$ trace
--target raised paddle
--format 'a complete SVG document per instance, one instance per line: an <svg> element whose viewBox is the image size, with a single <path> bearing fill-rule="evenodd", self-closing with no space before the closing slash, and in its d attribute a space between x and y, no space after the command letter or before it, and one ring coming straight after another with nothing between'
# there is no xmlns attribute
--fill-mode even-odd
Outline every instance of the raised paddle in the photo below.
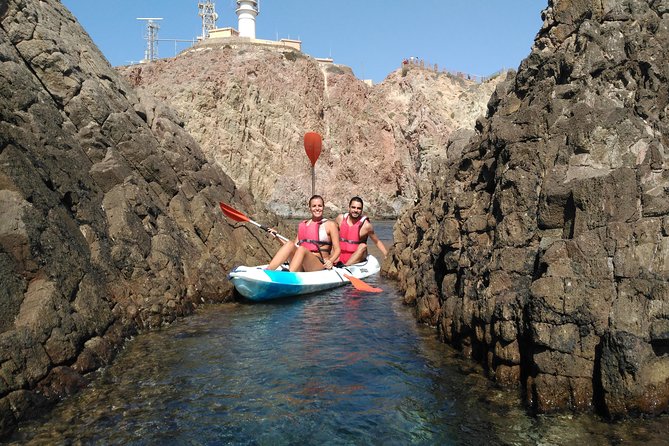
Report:
<svg viewBox="0 0 669 446"><path fill-rule="evenodd" d="M222 213L233 220L240 222L248 222L270 233L270 228L254 221L241 212L222 202L219 203ZM369 292L381 292L383 289L372 287L360 279L348 274L343 274L357 290ZM274 233L277 237L286 242L290 242L290 240L283 236L277 233Z"/></svg>
<svg viewBox="0 0 669 446"><path fill-rule="evenodd" d="M322 140L321 135L315 132L309 132L304 135L304 144L305 150L310 161L312 166L312 196L315 195L315 164L317 160L320 155L322 147Z"/></svg>

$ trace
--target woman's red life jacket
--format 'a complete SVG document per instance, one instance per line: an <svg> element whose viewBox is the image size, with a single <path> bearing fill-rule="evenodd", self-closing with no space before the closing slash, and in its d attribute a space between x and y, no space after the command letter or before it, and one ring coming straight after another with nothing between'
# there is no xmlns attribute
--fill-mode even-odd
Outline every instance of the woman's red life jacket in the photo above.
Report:
<svg viewBox="0 0 669 446"><path fill-rule="evenodd" d="M327 221L327 219L323 219L317 222L313 222L309 225L306 223L310 220L305 220L299 223L298 228L298 244L312 252L317 253L322 250L327 252L331 249L324 249L320 246L328 246L332 244L329 240L320 240L320 226Z"/></svg>
<svg viewBox="0 0 669 446"><path fill-rule="evenodd" d="M349 225L348 220L348 213L345 213L339 229L340 241L340 261L345 263L357 249L359 244L363 242L360 239L360 230L363 224L367 220L367 216L364 216L353 225Z"/></svg>

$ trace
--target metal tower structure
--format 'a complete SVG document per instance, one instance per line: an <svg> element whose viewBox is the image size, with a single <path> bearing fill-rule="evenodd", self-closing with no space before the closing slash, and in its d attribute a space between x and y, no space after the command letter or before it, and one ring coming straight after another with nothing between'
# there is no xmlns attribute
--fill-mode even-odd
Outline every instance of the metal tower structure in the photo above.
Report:
<svg viewBox="0 0 669 446"><path fill-rule="evenodd" d="M157 45L159 24L155 23L163 18L137 18L137 20L141 20L146 21L146 33L144 37L147 41L147 47L145 51L145 55L142 61L143 63L150 62L158 58Z"/></svg>
<svg viewBox="0 0 669 446"><path fill-rule="evenodd" d="M216 20L218 19L218 15L215 11L215 5L214 1L210 0L203 1L198 1L198 14L202 19L202 34L201 39L206 39L209 35L209 31L216 28Z"/></svg>

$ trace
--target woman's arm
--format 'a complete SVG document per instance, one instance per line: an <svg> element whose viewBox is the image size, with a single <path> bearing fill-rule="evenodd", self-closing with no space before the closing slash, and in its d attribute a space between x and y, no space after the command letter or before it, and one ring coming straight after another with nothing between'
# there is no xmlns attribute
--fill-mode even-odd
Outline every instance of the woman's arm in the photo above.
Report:
<svg viewBox="0 0 669 446"><path fill-rule="evenodd" d="M328 220L326 229L331 240L332 246L328 259L333 266L340 254L340 244L339 233L337 224Z"/></svg>

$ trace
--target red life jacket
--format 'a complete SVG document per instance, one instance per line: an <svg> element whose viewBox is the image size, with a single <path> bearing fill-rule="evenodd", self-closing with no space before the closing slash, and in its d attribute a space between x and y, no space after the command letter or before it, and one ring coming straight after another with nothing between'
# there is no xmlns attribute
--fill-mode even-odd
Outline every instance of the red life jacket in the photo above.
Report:
<svg viewBox="0 0 669 446"><path fill-rule="evenodd" d="M299 223L298 230L298 244L315 253L319 253L319 251L329 251L329 249L322 249L319 247L333 244L329 240L320 240L320 226L327 221L327 219L323 219L317 222L313 222L309 225L306 223L310 220L305 220Z"/></svg>
<svg viewBox="0 0 669 446"><path fill-rule="evenodd" d="M368 218L364 216L353 225L349 225L348 220L348 213L345 213L339 229L340 239L340 261L345 263L357 249L359 244L362 243L360 236L360 231L363 224Z"/></svg>

